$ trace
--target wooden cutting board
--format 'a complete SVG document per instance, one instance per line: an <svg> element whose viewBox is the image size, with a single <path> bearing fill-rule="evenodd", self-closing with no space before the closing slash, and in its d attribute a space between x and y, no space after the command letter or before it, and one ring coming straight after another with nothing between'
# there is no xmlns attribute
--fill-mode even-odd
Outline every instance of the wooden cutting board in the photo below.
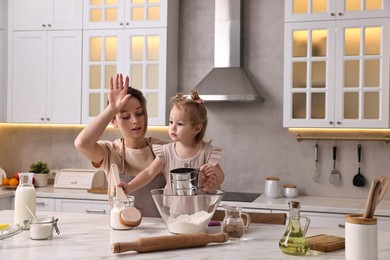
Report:
<svg viewBox="0 0 390 260"><path fill-rule="evenodd" d="M311 249L323 252L330 252L342 249L346 248L345 247L345 239L346 238L329 235L323 234L312 236L307 238L309 242L310 246Z"/></svg>

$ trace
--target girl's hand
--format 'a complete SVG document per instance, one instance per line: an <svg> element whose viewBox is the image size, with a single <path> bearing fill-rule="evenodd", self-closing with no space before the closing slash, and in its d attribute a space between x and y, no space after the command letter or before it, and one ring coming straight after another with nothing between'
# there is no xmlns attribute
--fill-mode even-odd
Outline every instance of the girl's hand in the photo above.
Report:
<svg viewBox="0 0 390 260"><path fill-rule="evenodd" d="M201 181L204 191L208 192L219 188L217 173L216 174L217 169L215 166L208 164L204 164L204 165L200 167L201 177Z"/></svg>
<svg viewBox="0 0 390 260"><path fill-rule="evenodd" d="M124 192L126 195L130 193L130 191L128 183L124 182L121 182L117 184L118 187L122 187L124 191Z"/></svg>
<svg viewBox="0 0 390 260"><path fill-rule="evenodd" d="M122 74L117 74L115 78L115 82L114 84L112 76L110 79L109 92L108 98L110 107L114 109L118 113L123 107L126 103L130 96L131 95L127 94L129 83L129 78L127 75L125 81L124 85L123 83L123 78Z"/></svg>

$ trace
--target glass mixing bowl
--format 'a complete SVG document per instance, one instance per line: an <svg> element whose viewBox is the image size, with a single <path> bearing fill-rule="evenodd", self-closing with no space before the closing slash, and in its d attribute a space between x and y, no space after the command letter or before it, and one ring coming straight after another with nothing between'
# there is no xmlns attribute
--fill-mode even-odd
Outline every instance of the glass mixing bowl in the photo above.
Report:
<svg viewBox="0 0 390 260"><path fill-rule="evenodd" d="M191 234L205 231L214 213L224 194L224 192L220 190L216 190L212 195L201 191L196 195L178 195L167 189L155 189L150 192L162 218L170 233L177 234Z"/></svg>

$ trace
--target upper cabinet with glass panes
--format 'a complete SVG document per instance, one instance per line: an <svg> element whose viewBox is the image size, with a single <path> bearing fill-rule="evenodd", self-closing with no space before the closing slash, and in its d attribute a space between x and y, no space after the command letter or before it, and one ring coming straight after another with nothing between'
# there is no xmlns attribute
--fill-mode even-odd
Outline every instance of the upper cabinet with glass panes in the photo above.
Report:
<svg viewBox="0 0 390 260"><path fill-rule="evenodd" d="M349 19L384 17L390 17L390 1L386 0L286 0L285 17L285 22L313 21L338 20Z"/></svg>
<svg viewBox="0 0 390 260"><path fill-rule="evenodd" d="M348 127L389 128L389 65L390 55L389 51L390 37L390 17L371 19L350 19L323 21L285 22L284 110L284 127ZM286 9L292 7L290 2L286 2ZM312 0L311 4L320 2Z"/></svg>
<svg viewBox="0 0 390 260"><path fill-rule="evenodd" d="M167 27L167 0L89 0L89 4L84 4L84 29L98 29L121 28L134 28Z"/></svg>

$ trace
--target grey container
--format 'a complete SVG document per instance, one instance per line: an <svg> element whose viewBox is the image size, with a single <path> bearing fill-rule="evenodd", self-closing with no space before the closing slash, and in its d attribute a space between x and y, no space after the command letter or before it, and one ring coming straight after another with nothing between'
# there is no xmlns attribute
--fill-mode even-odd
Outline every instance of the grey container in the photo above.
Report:
<svg viewBox="0 0 390 260"><path fill-rule="evenodd" d="M198 187L199 171L198 169L190 168L178 168L170 171L171 181L171 187L174 194L179 195L196 195L198 192Z"/></svg>

